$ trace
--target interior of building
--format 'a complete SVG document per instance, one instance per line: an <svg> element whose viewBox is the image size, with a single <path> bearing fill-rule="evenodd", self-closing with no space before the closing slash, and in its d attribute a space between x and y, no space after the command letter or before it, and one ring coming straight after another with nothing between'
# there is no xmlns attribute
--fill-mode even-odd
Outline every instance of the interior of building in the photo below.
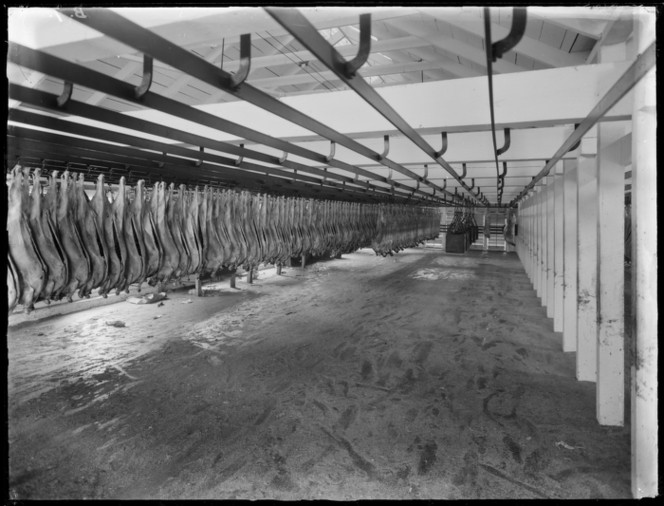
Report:
<svg viewBox="0 0 664 506"><path fill-rule="evenodd" d="M6 186L7 196L8 499L279 499L617 499L655 497L658 493L657 344L656 9L649 7L265 7L89 8L12 7L8 9Z"/></svg>

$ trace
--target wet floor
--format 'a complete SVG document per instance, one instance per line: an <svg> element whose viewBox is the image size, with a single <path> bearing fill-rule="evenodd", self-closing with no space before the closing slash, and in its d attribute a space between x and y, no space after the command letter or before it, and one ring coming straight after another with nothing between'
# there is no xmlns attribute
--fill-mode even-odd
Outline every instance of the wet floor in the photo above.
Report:
<svg viewBox="0 0 664 506"><path fill-rule="evenodd" d="M239 280L236 291L223 284L203 298L172 291L163 306L120 303L9 329L9 458L11 498L19 499L105 498L322 499L629 498L629 428L600 428L595 419L595 384L574 380L574 354L562 354L560 341L515 254L471 252L460 256L420 247L383 259L366 250L277 275L264 270L252 286ZM124 327L108 325L120 320Z"/></svg>

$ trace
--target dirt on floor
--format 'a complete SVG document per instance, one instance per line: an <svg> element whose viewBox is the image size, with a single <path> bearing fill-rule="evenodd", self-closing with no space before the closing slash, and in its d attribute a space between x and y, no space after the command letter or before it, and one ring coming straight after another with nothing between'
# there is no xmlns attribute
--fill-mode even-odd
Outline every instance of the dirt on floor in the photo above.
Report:
<svg viewBox="0 0 664 506"><path fill-rule="evenodd" d="M600 427L595 418L595 384L575 381L574 353L566 355L515 254L471 252L464 255L445 254L439 249L418 248L384 259L367 250L300 268L285 268L282 277L266 269L251 286L240 279L235 290L219 283L201 299L184 291L170 292L163 304L136 305L125 302L9 328L8 399L10 499L336 499L630 498L629 429Z"/></svg>

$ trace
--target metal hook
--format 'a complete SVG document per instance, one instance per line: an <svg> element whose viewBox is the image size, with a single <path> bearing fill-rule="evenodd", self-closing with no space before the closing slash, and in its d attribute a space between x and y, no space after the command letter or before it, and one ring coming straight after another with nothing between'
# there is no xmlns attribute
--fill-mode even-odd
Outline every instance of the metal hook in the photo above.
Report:
<svg viewBox="0 0 664 506"><path fill-rule="evenodd" d="M387 157L390 149L390 140L389 135L384 135L384 147L383 152L378 155L377 158L379 161Z"/></svg>
<svg viewBox="0 0 664 506"><path fill-rule="evenodd" d="M226 84L228 87L235 88L239 87L247 78L250 72L251 60L251 34L242 34L240 37L240 65L237 71L233 74L223 74L226 80Z"/></svg>
<svg viewBox="0 0 664 506"><path fill-rule="evenodd" d="M341 59L336 51L334 53L336 69L342 72L349 79L354 77L357 72L367 60L369 56L371 48L371 14L363 14L359 16L360 36L358 54L350 61L345 61Z"/></svg>
<svg viewBox="0 0 664 506"><path fill-rule="evenodd" d="M507 162L503 162L503 173L498 175L499 180L500 179L502 179L506 176L507 172Z"/></svg>
<svg viewBox="0 0 664 506"><path fill-rule="evenodd" d="M447 151L448 147L448 141L447 132L441 132L442 144L441 150L435 152L435 159L439 158Z"/></svg>
<svg viewBox="0 0 664 506"><path fill-rule="evenodd" d="M65 81L62 93L57 97L57 103L58 107L63 107L67 104L71 97L73 90L73 83Z"/></svg>
<svg viewBox="0 0 664 506"><path fill-rule="evenodd" d="M480 187L477 187L477 191L474 195L477 197L479 197L481 192L480 189Z"/></svg>
<svg viewBox="0 0 664 506"><path fill-rule="evenodd" d="M282 164L286 161L288 154L285 150L282 155L279 159L279 163Z"/></svg>
<svg viewBox="0 0 664 506"><path fill-rule="evenodd" d="M445 177L443 180L443 185L442 189L445 190L447 186L447 180Z"/></svg>
<svg viewBox="0 0 664 506"><path fill-rule="evenodd" d="M334 156L335 154L336 145L335 141L330 141L330 153L325 158L326 162L330 162Z"/></svg>
<svg viewBox="0 0 664 506"><path fill-rule="evenodd" d="M327 167L325 167L324 169L323 167L323 173L324 171L322 182L327 182Z"/></svg>
<svg viewBox="0 0 664 506"><path fill-rule="evenodd" d="M474 179L475 178L471 178L471 181L472 183L468 190L469 191L473 190L475 188Z"/></svg>
<svg viewBox="0 0 664 506"><path fill-rule="evenodd" d="M424 164L424 173L423 180L426 180L428 177L428 164Z"/></svg>
<svg viewBox="0 0 664 506"><path fill-rule="evenodd" d="M467 173L467 167L465 162L463 163L462 164L462 168L463 172L461 176L460 175L460 179L464 179L466 177Z"/></svg>
<svg viewBox="0 0 664 506"><path fill-rule="evenodd" d="M293 169L293 174L292 181L295 182L296 180L297 173L297 169Z"/></svg>
<svg viewBox="0 0 664 506"><path fill-rule="evenodd" d="M568 153L575 150L580 146L581 140L580 138L579 141L572 146L568 151ZM574 126L575 131L579 126L579 125L577 122Z"/></svg>
<svg viewBox="0 0 664 506"><path fill-rule="evenodd" d="M195 164L196 167L200 167L202 165L203 161L204 160L200 159L196 161ZM204 153L204 148L202 145L199 149L200 153Z"/></svg>
<svg viewBox="0 0 664 506"><path fill-rule="evenodd" d="M510 128L505 128L504 131L504 146L496 150L496 156L502 155L504 153L510 148L511 140Z"/></svg>
<svg viewBox="0 0 664 506"><path fill-rule="evenodd" d="M508 51L517 45L522 38L525 32L527 17L526 12L526 8L521 8L513 7L512 27L507 37L491 45L492 58L494 62ZM485 8L485 15L488 14L488 8Z"/></svg>
<svg viewBox="0 0 664 506"><path fill-rule="evenodd" d="M142 80L140 84L134 88L135 96L137 99L141 99L148 91L152 83L153 73L153 58L145 53L143 56L143 73Z"/></svg>
<svg viewBox="0 0 664 506"><path fill-rule="evenodd" d="M238 166L242 163L244 157L241 153L235 161L235 165ZM240 144L239 146L241 150L242 149L244 148L244 144Z"/></svg>

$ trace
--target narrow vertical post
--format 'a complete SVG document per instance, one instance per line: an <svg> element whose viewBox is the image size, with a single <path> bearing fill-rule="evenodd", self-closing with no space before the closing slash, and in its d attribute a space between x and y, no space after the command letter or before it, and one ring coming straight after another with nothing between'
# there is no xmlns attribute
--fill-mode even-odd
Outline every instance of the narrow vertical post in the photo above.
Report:
<svg viewBox="0 0 664 506"><path fill-rule="evenodd" d="M547 206L546 210L547 218L547 261L546 272L547 294L546 312L548 318L553 318L555 306L554 293L555 292L554 285L555 246L554 242L555 238L555 203L554 199L555 185L555 176L548 176L547 199Z"/></svg>
<svg viewBox="0 0 664 506"><path fill-rule="evenodd" d="M490 224L488 220L488 208L485 208L483 215L483 234L482 232L483 240L483 251L488 251L489 247Z"/></svg>
<svg viewBox="0 0 664 506"><path fill-rule="evenodd" d="M236 288L236 270L232 270L234 271L231 274L230 283L230 287L232 288Z"/></svg>
<svg viewBox="0 0 664 506"><path fill-rule="evenodd" d="M281 264L277 264L276 269L276 273L277 275L281 275L282 273L282 266Z"/></svg>
<svg viewBox="0 0 664 506"><path fill-rule="evenodd" d="M250 266L250 267L247 273L247 280L248 284L252 284L253 282L253 274L254 270L253 267Z"/></svg>
<svg viewBox="0 0 664 506"><path fill-rule="evenodd" d="M564 185L563 178L563 163L561 160L556 166L554 180L554 211L553 215L554 227L553 225L554 243L553 280L554 281L553 296L553 326L555 332L563 332L563 304L564 260L564 211L565 213L563 198Z"/></svg>
<svg viewBox="0 0 664 506"><path fill-rule="evenodd" d="M597 417L600 424L605 425L622 426L624 422L624 189L623 138L626 132L625 122L612 122L598 125L598 252L599 256L598 269L598 308L597 401Z"/></svg>
<svg viewBox="0 0 664 506"><path fill-rule="evenodd" d="M578 165L578 248L577 253L578 269L577 350L577 379L583 381L596 381L597 341L597 193L596 126L582 139Z"/></svg>
<svg viewBox="0 0 664 506"><path fill-rule="evenodd" d="M658 292L657 269L657 167L656 148L657 144L656 83L655 68L652 68L633 89L632 140L632 327L634 361L632 368L631 394L632 466L632 493L635 498L656 497L658 493ZM656 39L655 26L656 12L653 7L640 7L634 17L634 36L636 40L636 51L641 52Z"/></svg>
<svg viewBox="0 0 664 506"><path fill-rule="evenodd" d="M534 214L533 218L534 230L533 244L534 252L534 262L535 260L533 275L534 278L533 283L534 288L536 291L537 297L541 297L540 290L540 281L541 277L540 273L541 251L541 238L540 234L541 230L541 221L540 217L541 207L541 186L537 186L535 189L534 208L533 210Z"/></svg>
<svg viewBox="0 0 664 506"><path fill-rule="evenodd" d="M547 208L548 186L548 178L544 178L540 201L540 275L539 286L541 302L542 306L546 307L547 303L547 270L548 260L547 256L548 252L547 241L548 236L547 231Z"/></svg>
<svg viewBox="0 0 664 506"><path fill-rule="evenodd" d="M577 292L577 188L577 160L565 160L563 180L564 192L564 247L563 318L563 343L562 347L564 352L576 352L577 334L577 307L578 303Z"/></svg>
<svg viewBox="0 0 664 506"><path fill-rule="evenodd" d="M200 277L197 276L195 280L195 286L196 294L198 297L202 297L203 296L202 285L200 278Z"/></svg>
<svg viewBox="0 0 664 506"><path fill-rule="evenodd" d="M301 267L304 271L306 263L307 255L303 253L301 259Z"/></svg>

